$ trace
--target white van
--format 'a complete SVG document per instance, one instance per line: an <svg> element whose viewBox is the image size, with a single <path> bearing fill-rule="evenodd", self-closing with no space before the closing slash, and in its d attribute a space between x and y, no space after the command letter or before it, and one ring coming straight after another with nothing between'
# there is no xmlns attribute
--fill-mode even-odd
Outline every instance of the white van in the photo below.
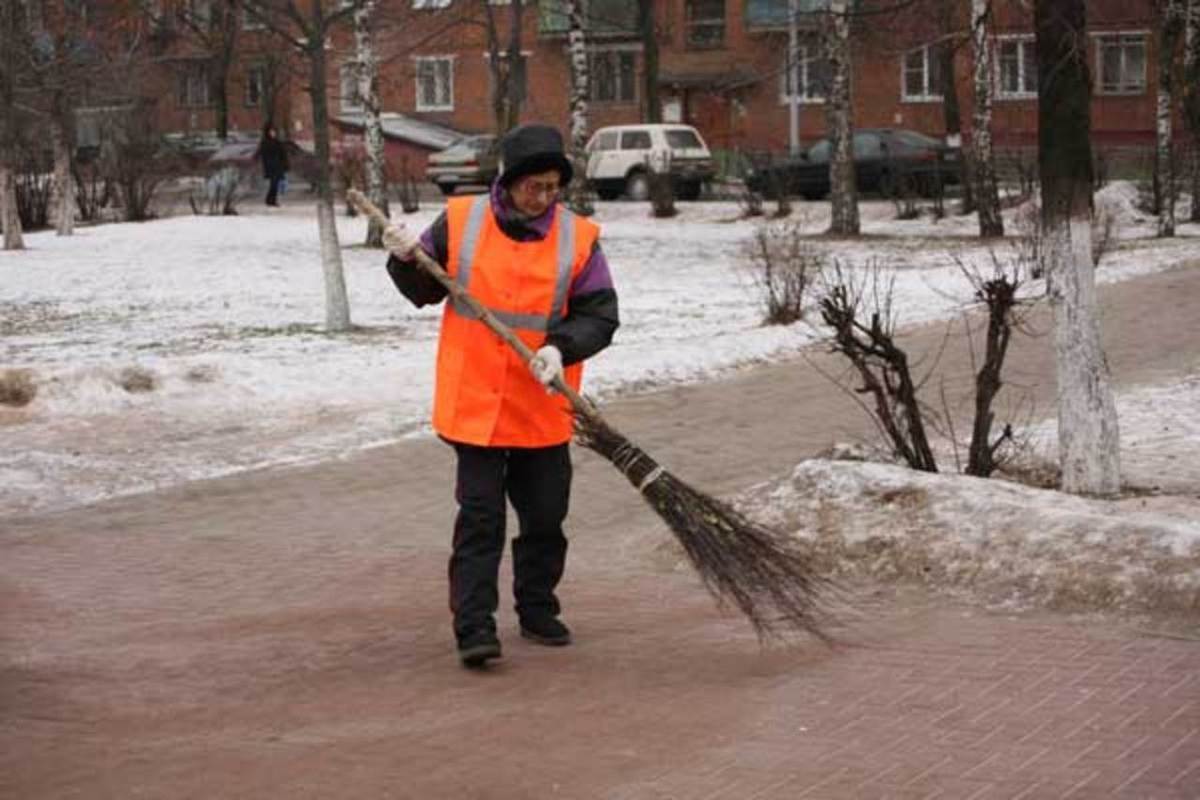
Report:
<svg viewBox="0 0 1200 800"><path fill-rule="evenodd" d="M597 130L587 145L588 158L586 172L589 182L602 200L615 199L623 193L631 199L644 200L649 196L648 165L652 163L658 168L668 161L676 196L684 200L694 200L700 196L703 184L714 176L714 165L710 150L695 127L679 124L633 124L603 127Z"/></svg>

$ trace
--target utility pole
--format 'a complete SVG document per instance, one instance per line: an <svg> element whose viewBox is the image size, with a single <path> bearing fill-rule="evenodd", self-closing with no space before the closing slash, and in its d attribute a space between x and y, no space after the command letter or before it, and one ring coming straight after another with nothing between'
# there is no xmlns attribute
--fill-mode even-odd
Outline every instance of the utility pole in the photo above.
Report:
<svg viewBox="0 0 1200 800"><path fill-rule="evenodd" d="M792 157L799 155L800 150L799 133L799 102L800 78L798 20L799 8L799 0L789 0L788 9L788 25L789 43L788 58L789 82L789 152Z"/></svg>

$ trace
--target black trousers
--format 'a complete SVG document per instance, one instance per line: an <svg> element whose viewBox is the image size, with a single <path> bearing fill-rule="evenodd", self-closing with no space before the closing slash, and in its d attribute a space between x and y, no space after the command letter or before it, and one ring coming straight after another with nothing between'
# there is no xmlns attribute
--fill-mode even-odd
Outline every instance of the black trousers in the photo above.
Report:
<svg viewBox="0 0 1200 800"><path fill-rule="evenodd" d="M265 205L278 205L277 197L281 182L285 176L281 175L268 176L269 186L265 201Z"/></svg>
<svg viewBox="0 0 1200 800"><path fill-rule="evenodd" d="M461 637L479 629L495 630L494 614L498 606L499 567L505 543L506 499L512 504L519 522L519 534L512 542L515 608L521 618L560 614L560 605L554 592L563 574L568 544L562 529L567 514L572 473L568 444L542 448L502 448L480 447L451 442L457 454L456 498L459 508L454 527L453 550L449 565L450 601L456 635Z"/></svg>

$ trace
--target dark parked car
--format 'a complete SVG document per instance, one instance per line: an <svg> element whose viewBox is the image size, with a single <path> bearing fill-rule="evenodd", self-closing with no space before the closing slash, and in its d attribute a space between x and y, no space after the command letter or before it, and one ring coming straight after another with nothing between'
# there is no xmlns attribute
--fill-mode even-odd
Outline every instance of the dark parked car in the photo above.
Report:
<svg viewBox="0 0 1200 800"><path fill-rule="evenodd" d="M444 149L428 157L426 174L428 179L437 185L445 195L452 195L459 186L467 185L489 186L498 173L497 138L490 134L465 136Z"/></svg>
<svg viewBox="0 0 1200 800"><path fill-rule="evenodd" d="M915 131L900 129L863 129L854 132L853 147L857 189L863 192L876 192L888 196L915 193L927 196L935 194L945 186L961 183L961 150ZM814 200L825 197L830 191L829 165L832 143L824 138L796 157L761 159L747 172L746 183L749 189L773 198L781 192Z"/></svg>

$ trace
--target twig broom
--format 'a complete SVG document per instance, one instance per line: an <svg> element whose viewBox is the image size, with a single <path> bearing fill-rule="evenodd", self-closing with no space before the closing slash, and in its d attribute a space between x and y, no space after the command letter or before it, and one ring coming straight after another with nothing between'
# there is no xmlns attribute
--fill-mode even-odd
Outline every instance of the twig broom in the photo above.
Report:
<svg viewBox="0 0 1200 800"><path fill-rule="evenodd" d="M822 623L830 621L821 604L823 591L832 588L831 580L818 574L813 561L792 538L754 522L724 502L695 489L672 474L605 421L595 406L559 378L553 386L568 399L574 411L576 439L616 466L671 529L710 593L721 603L731 601L745 614L760 638L779 637L788 632L806 632L831 643ZM483 323L529 363L535 353L419 248L414 252L418 265L444 286L454 299L470 308ZM346 195L353 206L386 227L388 219L360 192L351 188Z"/></svg>

